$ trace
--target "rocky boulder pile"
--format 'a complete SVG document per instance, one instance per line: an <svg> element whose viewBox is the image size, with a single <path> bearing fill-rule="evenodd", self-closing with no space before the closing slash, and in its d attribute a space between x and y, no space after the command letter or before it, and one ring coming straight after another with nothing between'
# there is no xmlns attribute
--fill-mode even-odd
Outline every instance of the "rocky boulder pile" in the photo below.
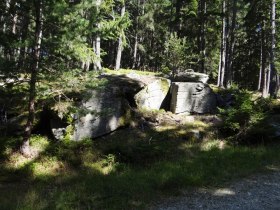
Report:
<svg viewBox="0 0 280 210"><path fill-rule="evenodd" d="M215 112L217 103L216 97L211 88L206 83L208 79L207 75L188 71L184 74L177 75L172 79L149 76L142 76L134 74L126 75L104 75L100 77L107 79L108 83L105 86L86 91L83 95L81 102L77 105L75 113L71 113L72 121L71 125L57 122L58 117L51 119L51 127L53 135L58 139L62 139L66 134L71 140L78 141L87 138L95 138L109 133L121 127L129 124L133 109L157 110L162 109L173 112L174 114L183 113L190 113L205 114Z"/></svg>

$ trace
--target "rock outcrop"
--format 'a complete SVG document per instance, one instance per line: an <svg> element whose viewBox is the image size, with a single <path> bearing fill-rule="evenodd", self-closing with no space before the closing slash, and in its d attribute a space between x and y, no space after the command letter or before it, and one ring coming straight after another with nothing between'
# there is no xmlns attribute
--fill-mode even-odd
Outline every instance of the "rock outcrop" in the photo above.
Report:
<svg viewBox="0 0 280 210"><path fill-rule="evenodd" d="M103 87L96 88L92 90L87 90L80 94L81 102L73 109L77 110L71 114L72 118L72 123L67 125L60 123L57 116L51 120L51 128L53 135L57 139L63 139L65 135L70 136L70 140L79 141L86 138L95 138L109 133L121 127L126 125L130 122L131 106L135 106L133 96L143 88L144 84L140 81L129 78L125 76L114 76L106 75L101 78L106 78L107 84Z"/></svg>
<svg viewBox="0 0 280 210"><path fill-rule="evenodd" d="M155 79L151 84L146 85L146 87L136 94L134 98L137 106L138 108L151 109L157 110L161 109L164 105L164 101L166 98L170 88L171 82L170 80L163 78L157 78L159 79Z"/></svg>
<svg viewBox="0 0 280 210"><path fill-rule="evenodd" d="M80 110L76 115L76 119L74 125L74 131L72 139L76 141L81 140L87 138L93 138L98 137L111 132L122 126L124 126L129 122L130 114L130 107L128 101L123 97L122 93L118 88L112 87L113 88L108 87L103 90L94 90L89 92L90 98L82 103Z"/></svg>
<svg viewBox="0 0 280 210"><path fill-rule="evenodd" d="M209 78L210 77L206 74L194 72L192 70L188 70L190 71L180 72L175 75L174 76L173 81L176 82L198 82L207 83L207 82Z"/></svg>
<svg viewBox="0 0 280 210"><path fill-rule="evenodd" d="M80 102L73 107L72 111L62 118L67 119L68 123L63 122L59 122L59 113L55 118L51 119L51 128L53 135L56 139L62 139L66 136L72 140L77 141L87 138L95 138L109 133L114 131L120 127L130 124L132 108L154 110L158 110L163 108L168 111L171 108L172 113L197 113L201 114L214 112L216 108L216 96L208 85L199 81L206 81L201 78L193 82L173 82L171 88L171 83L170 79L147 76L141 76L137 77L133 75L126 76L122 75L103 75L107 82L101 87L86 90L80 94ZM71 119L69 124L69 116Z"/></svg>
<svg viewBox="0 0 280 210"><path fill-rule="evenodd" d="M172 94L171 103L171 108L170 108L173 113L183 113L185 112L202 114L209 113L213 113L216 109L217 103L216 96L213 92L209 85L203 83L191 82L173 82L171 88L171 96Z"/></svg>

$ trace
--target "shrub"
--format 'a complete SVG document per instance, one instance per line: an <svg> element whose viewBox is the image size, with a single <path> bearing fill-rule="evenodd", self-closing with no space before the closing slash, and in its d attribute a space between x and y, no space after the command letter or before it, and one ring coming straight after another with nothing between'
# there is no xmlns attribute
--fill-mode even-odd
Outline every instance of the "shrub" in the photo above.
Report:
<svg viewBox="0 0 280 210"><path fill-rule="evenodd" d="M235 141L243 143L252 143L252 141L257 142L262 141L267 138L270 131L270 126L265 124L265 118L271 109L271 100L267 99L258 99L254 101L252 99L252 94L245 90L239 90L235 87L232 91L234 94L235 98L234 102L231 107L223 109L219 109L220 115L224 122L221 128L222 131L226 136Z"/></svg>

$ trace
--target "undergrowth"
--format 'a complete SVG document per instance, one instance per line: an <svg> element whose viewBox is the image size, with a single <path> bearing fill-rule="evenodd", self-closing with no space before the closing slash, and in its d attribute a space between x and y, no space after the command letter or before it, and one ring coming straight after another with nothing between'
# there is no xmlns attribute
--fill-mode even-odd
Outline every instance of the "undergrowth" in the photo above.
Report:
<svg viewBox="0 0 280 210"><path fill-rule="evenodd" d="M41 136L33 136L30 145L38 151L38 156L31 158L24 158L13 149L17 143L18 139L1 139L2 144L1 148L0 201L2 209L144 209L153 201L166 196L180 193L181 189L200 186L221 186L224 182L251 174L258 171L266 170L270 166L279 166L280 155L279 150L279 145L251 147L245 146L234 147L224 141L214 139L214 130L209 130L213 135L208 135L207 139L191 141L187 133L193 128L191 124L187 124L180 127L168 126L159 126L155 128L137 128L121 130L100 139L92 140L88 139L80 142L51 141ZM196 129L205 129L203 123L197 125Z"/></svg>
<svg viewBox="0 0 280 210"><path fill-rule="evenodd" d="M274 109L273 100L269 98L265 99L260 97L255 97L253 93L246 90L241 90L236 87L229 90L227 90L227 94L231 94L233 99L230 105L223 108L219 108L219 114L223 121L221 128L221 133L225 136L230 140L236 143L247 143L245 144L264 143L269 142L269 140L273 140L272 133L274 132L273 128L268 121L270 116L275 113Z"/></svg>

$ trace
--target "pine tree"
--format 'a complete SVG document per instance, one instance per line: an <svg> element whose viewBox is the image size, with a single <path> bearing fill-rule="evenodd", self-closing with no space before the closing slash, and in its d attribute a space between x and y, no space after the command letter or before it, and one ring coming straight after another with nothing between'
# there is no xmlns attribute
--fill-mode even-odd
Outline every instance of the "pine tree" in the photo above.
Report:
<svg viewBox="0 0 280 210"><path fill-rule="evenodd" d="M35 115L36 88L37 76L38 75L41 50L42 37L43 27L43 0L37 0L39 1L34 1L35 17L35 27L34 46L32 55L33 61L31 65L31 69L30 72L31 76L29 84L29 92L28 119L25 127L25 131L22 145L21 146L21 151L24 155L28 156L32 155L32 153L30 149L29 140L31 135L32 129L34 123Z"/></svg>

